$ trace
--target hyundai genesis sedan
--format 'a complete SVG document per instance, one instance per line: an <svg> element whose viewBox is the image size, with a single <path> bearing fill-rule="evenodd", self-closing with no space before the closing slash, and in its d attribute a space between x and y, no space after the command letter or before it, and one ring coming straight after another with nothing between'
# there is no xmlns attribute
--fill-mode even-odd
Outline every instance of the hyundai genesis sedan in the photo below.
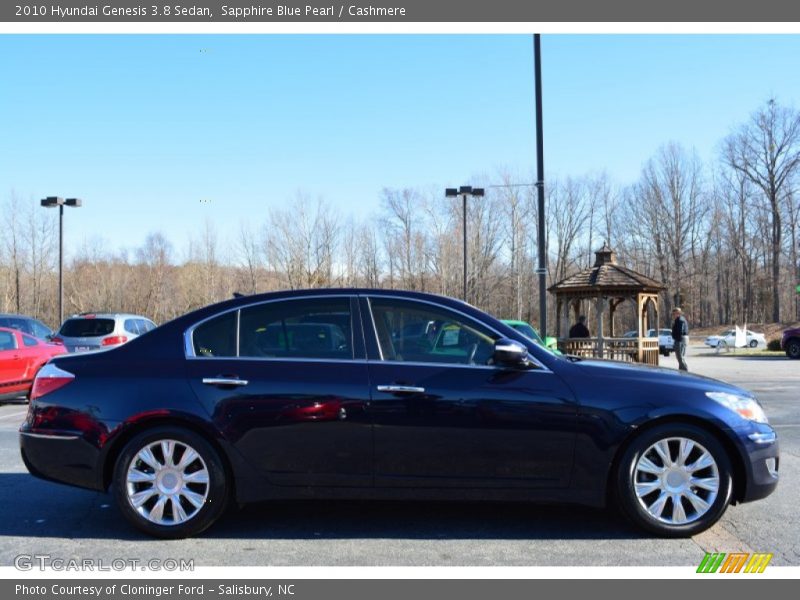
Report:
<svg viewBox="0 0 800 600"><path fill-rule="evenodd" d="M778 441L759 403L750 392L724 383L669 369L552 354L504 323L461 301L422 293L379 290L341 289L282 292L240 297L188 313L113 350L55 357L35 377L27 418L20 430L21 455L29 471L40 478L96 490L112 490L121 513L137 528L157 537L174 538L196 535L211 526L229 505L275 499L318 498L559 502L618 507L639 527L662 537L691 536L712 526L731 504L764 498L777 487L779 464Z"/></svg>

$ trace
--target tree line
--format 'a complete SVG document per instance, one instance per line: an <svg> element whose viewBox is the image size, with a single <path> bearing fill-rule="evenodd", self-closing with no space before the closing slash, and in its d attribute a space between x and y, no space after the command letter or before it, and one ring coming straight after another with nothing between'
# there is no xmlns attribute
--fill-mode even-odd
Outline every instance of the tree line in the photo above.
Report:
<svg viewBox="0 0 800 600"><path fill-rule="evenodd" d="M694 326L751 322L800 321L798 243L800 223L800 111L770 99L721 140L716 158L704 163L693 150L669 141L644 162L638 179L631 183L614 182L604 173L573 175L545 181L548 286L593 263L595 250L607 242L622 264L665 283L661 315L680 302ZM160 323L238 292L247 294L290 288L349 286L412 289L460 297L462 288L462 201L444 197L443 189L383 189L377 213L367 216L346 215L322 199L298 193L292 202L268 210L259 223L244 220L237 231L218 231L208 222L181 253L160 232L149 232L141 246L133 250L108 249L96 242L83 243L65 266L65 314L88 311L124 311L143 314ZM474 185L486 187L486 197L468 199L468 301L498 316L536 321L539 311L536 275L537 222L536 189L531 175L501 171L474 177ZM55 218L12 192L5 201L0 249L0 311L28 314L57 325L57 234ZM554 305L550 302L548 323L555 323ZM620 317L632 325L633 315Z"/></svg>

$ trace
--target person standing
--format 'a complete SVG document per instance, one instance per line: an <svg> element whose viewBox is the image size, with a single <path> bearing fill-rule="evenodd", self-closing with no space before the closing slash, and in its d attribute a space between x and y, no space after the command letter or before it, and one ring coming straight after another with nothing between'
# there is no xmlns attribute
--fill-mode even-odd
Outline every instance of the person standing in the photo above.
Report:
<svg viewBox="0 0 800 600"><path fill-rule="evenodd" d="M674 341L674 351L679 365L679 369L683 371L689 371L685 360L686 346L688 342L688 323L682 313L682 308L675 307L672 312L673 321L672 328L672 337Z"/></svg>
<svg viewBox="0 0 800 600"><path fill-rule="evenodd" d="M578 322L571 327L569 331L569 338L590 338L590 332L586 324L586 317L582 315L578 317Z"/></svg>

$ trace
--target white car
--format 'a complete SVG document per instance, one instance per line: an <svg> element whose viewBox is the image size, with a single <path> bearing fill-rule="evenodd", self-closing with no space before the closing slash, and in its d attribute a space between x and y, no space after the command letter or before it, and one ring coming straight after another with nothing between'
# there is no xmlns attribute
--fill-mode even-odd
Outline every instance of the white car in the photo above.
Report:
<svg viewBox="0 0 800 600"><path fill-rule="evenodd" d="M658 329L660 330L649 329L647 333L647 337L658 337L659 343L659 353L667 357L674 349L674 340L672 337L671 329L665 328Z"/></svg>
<svg viewBox="0 0 800 600"><path fill-rule="evenodd" d="M731 348L735 347L735 329L725 330L721 335L708 336L704 341L705 345L713 348L722 349ZM760 345L766 346L766 340L764 335L747 330L746 333L746 340L744 345L739 346L744 347L756 348Z"/></svg>
<svg viewBox="0 0 800 600"><path fill-rule="evenodd" d="M666 328L658 329L659 349L660 354L667 356L674 350L674 341L671 334L671 330ZM623 334L623 337L629 338L637 337L637 331L633 330L634 331L629 331ZM646 334L646 336L651 338L656 337L656 329L649 329Z"/></svg>

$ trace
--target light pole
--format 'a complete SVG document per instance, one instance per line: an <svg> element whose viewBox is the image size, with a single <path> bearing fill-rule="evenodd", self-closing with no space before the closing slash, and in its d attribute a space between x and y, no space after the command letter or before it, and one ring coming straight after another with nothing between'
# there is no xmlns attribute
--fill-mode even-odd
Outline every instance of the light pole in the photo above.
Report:
<svg viewBox="0 0 800 600"><path fill-rule="evenodd" d="M462 186L459 188L446 188L445 197L457 197L461 195L463 199L463 290L462 299L467 302L467 196L480 197L484 196L484 188L473 188L470 186Z"/></svg>
<svg viewBox="0 0 800 600"><path fill-rule="evenodd" d="M63 310L63 222L64 206L79 207L82 205L82 200L75 198L64 199L60 197L48 197L41 200L41 206L48 208L59 207L59 270L58 293L59 299L58 303L59 307L59 321L58 326L60 326L64 319Z"/></svg>
<svg viewBox="0 0 800 600"><path fill-rule="evenodd" d="M539 280L540 328L540 333L543 339L547 334L546 278L545 215L544 164L543 152L544 148L543 137L542 92L541 59L541 53L540 34L533 34L535 96L536 136L537 156L537 180L536 185L538 189L537 201L538 215L538 266L536 270Z"/></svg>

